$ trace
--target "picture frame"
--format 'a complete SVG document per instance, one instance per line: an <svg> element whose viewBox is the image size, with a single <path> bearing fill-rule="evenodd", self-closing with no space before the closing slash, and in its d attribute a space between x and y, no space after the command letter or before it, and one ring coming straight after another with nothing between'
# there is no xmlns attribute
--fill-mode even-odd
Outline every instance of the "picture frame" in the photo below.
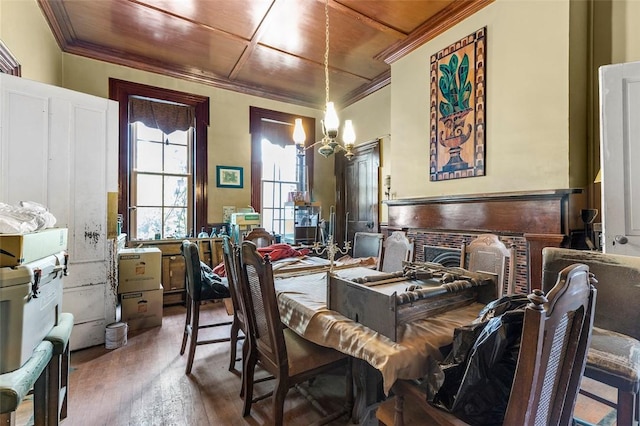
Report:
<svg viewBox="0 0 640 426"><path fill-rule="evenodd" d="M430 181L440 181L471 177L484 176L486 169L485 159L486 65L486 39L487 27L483 27L431 56L430 63Z"/></svg>
<svg viewBox="0 0 640 426"><path fill-rule="evenodd" d="M224 188L243 188L243 167L224 166L220 166L216 166L216 183L217 187Z"/></svg>

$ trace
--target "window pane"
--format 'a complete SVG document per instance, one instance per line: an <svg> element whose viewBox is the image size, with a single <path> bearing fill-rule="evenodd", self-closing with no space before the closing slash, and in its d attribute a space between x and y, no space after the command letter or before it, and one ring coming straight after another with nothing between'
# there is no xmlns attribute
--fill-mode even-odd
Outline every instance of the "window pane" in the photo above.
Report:
<svg viewBox="0 0 640 426"><path fill-rule="evenodd" d="M137 138L152 141L163 142L163 135L161 130L154 128L150 128L140 122L135 123L136 126Z"/></svg>
<svg viewBox="0 0 640 426"><path fill-rule="evenodd" d="M273 232L272 225L272 210L263 208L261 222L262 222L262 226L269 232Z"/></svg>
<svg viewBox="0 0 640 426"><path fill-rule="evenodd" d="M186 146L176 145L165 145L165 164L164 171L167 173L176 173L185 174L189 172L188 167L188 150Z"/></svg>
<svg viewBox="0 0 640 426"><path fill-rule="evenodd" d="M263 182L263 189L262 204L264 208L269 208L274 207L273 193L274 191L274 184L271 182Z"/></svg>
<svg viewBox="0 0 640 426"><path fill-rule="evenodd" d="M164 187L164 205L167 206L187 207L187 180L185 177L165 176L164 179L165 184Z"/></svg>
<svg viewBox="0 0 640 426"><path fill-rule="evenodd" d="M279 165L281 174L279 180L296 182L296 149L294 145L287 145L284 150L279 159Z"/></svg>
<svg viewBox="0 0 640 426"><path fill-rule="evenodd" d="M273 180L296 181L296 149L293 144L282 147L271 143L266 139L262 141L262 152L263 174L262 179Z"/></svg>
<svg viewBox="0 0 640 426"><path fill-rule="evenodd" d="M297 165L296 149L293 144L283 147L273 144L266 140L262 140L262 157L263 165L262 188L263 226L268 230L278 234L282 234L284 230L284 219L282 216L282 209L290 191L296 191L298 187L296 178L297 176Z"/></svg>
<svg viewBox="0 0 640 426"><path fill-rule="evenodd" d="M187 208L173 208L171 209L166 209L165 212L164 238L183 238L188 236L187 225Z"/></svg>
<svg viewBox="0 0 640 426"><path fill-rule="evenodd" d="M283 184L280 189L281 190L280 195L282 201L282 205L285 205L283 204L288 198L288 193L290 192L297 191L297 185L295 184Z"/></svg>
<svg viewBox="0 0 640 426"><path fill-rule="evenodd" d="M140 207L135 210L137 227L136 230L136 235L138 239L154 239L156 233L160 233L162 228L161 213L161 208L148 208Z"/></svg>
<svg viewBox="0 0 640 426"><path fill-rule="evenodd" d="M147 175L143 174L137 174L136 190L136 203L140 206L162 206L162 176Z"/></svg>
<svg viewBox="0 0 640 426"><path fill-rule="evenodd" d="M179 130L165 136L167 141L168 140L170 144L177 144L187 146L188 142L188 137L190 130L184 131Z"/></svg>
<svg viewBox="0 0 640 426"><path fill-rule="evenodd" d="M138 171L155 172L162 172L162 144L157 142L150 142L142 140L138 140L136 144L136 167Z"/></svg>

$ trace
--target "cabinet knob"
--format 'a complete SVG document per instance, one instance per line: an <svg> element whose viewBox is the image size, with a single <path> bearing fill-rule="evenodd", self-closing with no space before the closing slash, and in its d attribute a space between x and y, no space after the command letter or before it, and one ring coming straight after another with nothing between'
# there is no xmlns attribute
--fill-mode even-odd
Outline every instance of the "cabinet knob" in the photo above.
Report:
<svg viewBox="0 0 640 426"><path fill-rule="evenodd" d="M176 260L176 256L170 256L170 260L173 260L171 261Z"/></svg>

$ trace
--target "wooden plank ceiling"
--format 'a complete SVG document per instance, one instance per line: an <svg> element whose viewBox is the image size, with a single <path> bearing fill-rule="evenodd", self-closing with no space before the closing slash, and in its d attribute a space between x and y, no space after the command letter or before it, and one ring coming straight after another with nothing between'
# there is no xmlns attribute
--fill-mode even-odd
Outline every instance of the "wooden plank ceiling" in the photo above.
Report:
<svg viewBox="0 0 640 426"><path fill-rule="evenodd" d="M244 93L320 109L324 108L325 90L324 66L325 28L324 0L37 0L61 48L65 52ZM493 1L489 0L328 0L330 25L330 97L340 107L344 107L390 83L390 64L415 48Z"/></svg>

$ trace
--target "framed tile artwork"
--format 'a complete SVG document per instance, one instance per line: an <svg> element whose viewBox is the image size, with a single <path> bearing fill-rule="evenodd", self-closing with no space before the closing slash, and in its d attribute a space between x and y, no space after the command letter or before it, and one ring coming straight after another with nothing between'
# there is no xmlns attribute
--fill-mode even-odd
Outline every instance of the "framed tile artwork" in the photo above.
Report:
<svg viewBox="0 0 640 426"><path fill-rule="evenodd" d="M430 181L438 181L485 175L485 150L486 38L486 26L432 55L430 61Z"/></svg>
<svg viewBox="0 0 640 426"><path fill-rule="evenodd" d="M217 187L228 188L243 188L243 167L221 166L216 166L216 183Z"/></svg>

